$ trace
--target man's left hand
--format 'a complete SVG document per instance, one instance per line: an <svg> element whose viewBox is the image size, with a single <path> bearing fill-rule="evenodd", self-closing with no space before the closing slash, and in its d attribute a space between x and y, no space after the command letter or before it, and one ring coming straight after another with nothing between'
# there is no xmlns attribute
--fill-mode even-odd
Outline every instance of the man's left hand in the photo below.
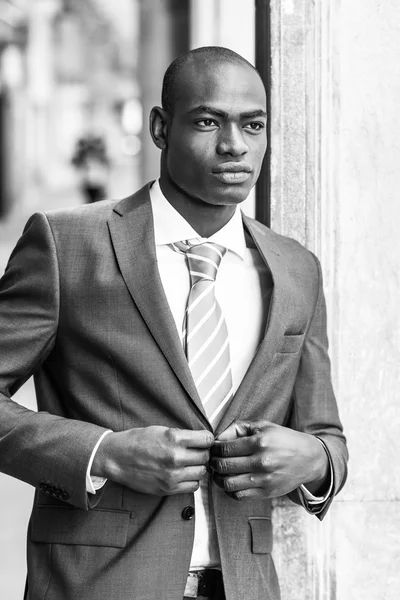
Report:
<svg viewBox="0 0 400 600"><path fill-rule="evenodd" d="M232 497L238 500L249 498L273 498L285 495L304 484L315 494L322 488L329 472L329 459L320 441L312 435L300 432L264 420L254 422L237 422L228 427L216 440L211 450L210 465L214 471L214 481Z"/></svg>

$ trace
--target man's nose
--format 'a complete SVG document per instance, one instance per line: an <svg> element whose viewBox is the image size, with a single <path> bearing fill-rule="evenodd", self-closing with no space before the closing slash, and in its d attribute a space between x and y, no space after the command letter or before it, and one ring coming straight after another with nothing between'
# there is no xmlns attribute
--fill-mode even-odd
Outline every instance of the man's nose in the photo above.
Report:
<svg viewBox="0 0 400 600"><path fill-rule="evenodd" d="M247 153L249 148L245 141L241 128L234 126L228 128L224 128L221 132L220 138L217 145L217 153L222 155L224 154L228 154L232 156L240 156Z"/></svg>

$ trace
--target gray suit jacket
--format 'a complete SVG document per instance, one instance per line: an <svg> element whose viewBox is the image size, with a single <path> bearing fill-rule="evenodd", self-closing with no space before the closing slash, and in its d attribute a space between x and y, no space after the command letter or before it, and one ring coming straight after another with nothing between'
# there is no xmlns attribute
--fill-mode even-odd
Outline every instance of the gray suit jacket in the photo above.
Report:
<svg viewBox="0 0 400 600"><path fill-rule="evenodd" d="M157 267L151 206L147 187L128 199L32 216L19 241L0 284L0 470L35 486L36 492L28 536L28 600L156 600L181 600L193 544L194 521L182 518L185 507L193 505L193 494L159 497L138 493L110 481L93 497L86 494L85 473L95 443L107 428L117 431L156 424L180 428L211 429L198 396L161 283ZM218 426L217 435L236 419L265 419L320 436L326 444L333 462L335 494L345 482L347 451L331 385L326 332L326 316L319 263L315 257L296 242L275 234L254 220L243 217L246 226L270 270L271 299L266 333L244 380ZM227 600L279 599L279 587L270 553L272 546L271 501L236 502L213 484L212 494ZM34 373L39 413L26 410L9 398Z"/></svg>

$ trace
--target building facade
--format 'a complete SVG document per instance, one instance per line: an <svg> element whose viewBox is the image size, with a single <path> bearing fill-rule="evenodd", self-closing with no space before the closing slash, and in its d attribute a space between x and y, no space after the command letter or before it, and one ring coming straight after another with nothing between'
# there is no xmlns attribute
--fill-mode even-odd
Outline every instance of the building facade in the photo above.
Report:
<svg viewBox="0 0 400 600"><path fill-rule="evenodd" d="M23 62L27 41L26 23L27 3L23 0L18 1L0 0L0 216L6 213L21 190L21 183L18 175L17 158L24 155L24 108L26 100ZM23 158L21 158L21 165L23 168Z"/></svg>
<svg viewBox="0 0 400 600"><path fill-rule="evenodd" d="M56 193L61 189L74 185L74 172L71 166L71 158L78 138L89 133L101 135L106 139L112 157L118 163L124 159L124 138L128 132L124 132L121 115L125 103L138 96L135 71L136 65L136 36L133 32L129 39L128 31L135 32L137 28L131 20L113 19L107 4L99 0L0 0L0 143L1 147L0 178L0 214L5 215L11 208L34 209L42 193ZM128 0L130 6L136 6L135 2Z"/></svg>

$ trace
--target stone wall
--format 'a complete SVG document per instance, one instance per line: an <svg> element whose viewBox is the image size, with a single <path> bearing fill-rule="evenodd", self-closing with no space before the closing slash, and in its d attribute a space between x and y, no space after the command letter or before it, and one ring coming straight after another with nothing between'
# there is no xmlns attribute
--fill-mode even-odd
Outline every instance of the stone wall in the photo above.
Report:
<svg viewBox="0 0 400 600"><path fill-rule="evenodd" d="M398 396L400 341L400 323L397 306L400 289L400 237L398 233L400 210L398 191L400 187L400 120L397 113L400 94L400 6L396 0L357 0L329 3L324 0L271 0L272 16L273 87L272 104L272 184L273 228L298 239L316 252L322 261L329 314L329 328L335 387L350 449L350 478L322 525L285 502L275 508L275 557L283 589L283 600L394 600L400 597L400 470L398 466L400 450L400 416Z"/></svg>

